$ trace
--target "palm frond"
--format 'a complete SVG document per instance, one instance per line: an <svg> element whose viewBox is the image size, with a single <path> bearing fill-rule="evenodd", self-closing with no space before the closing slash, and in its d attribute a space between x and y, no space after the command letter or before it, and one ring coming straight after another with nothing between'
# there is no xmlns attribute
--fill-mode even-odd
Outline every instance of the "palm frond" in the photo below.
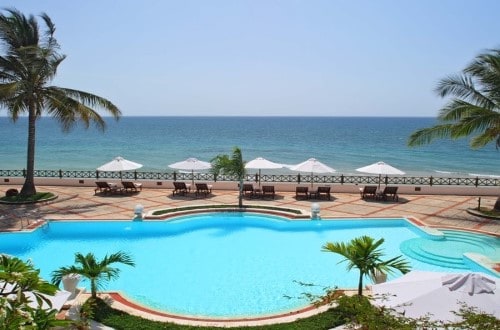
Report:
<svg viewBox="0 0 500 330"><path fill-rule="evenodd" d="M431 127L418 130L412 133L409 138L407 144L409 146L416 146L420 145L427 144L436 139L449 137L453 128L453 124L441 124L443 125L438 125Z"/></svg>

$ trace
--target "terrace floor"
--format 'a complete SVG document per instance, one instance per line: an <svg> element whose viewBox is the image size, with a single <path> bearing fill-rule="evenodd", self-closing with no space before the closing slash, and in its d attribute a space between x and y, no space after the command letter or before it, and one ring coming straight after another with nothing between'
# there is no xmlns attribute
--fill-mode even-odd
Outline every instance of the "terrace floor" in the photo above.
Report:
<svg viewBox="0 0 500 330"><path fill-rule="evenodd" d="M0 204L0 231L20 230L40 219L66 219L89 220L96 219L119 220L133 219L136 204L142 204L145 212L161 209L194 205L223 204L237 205L238 192L229 190L215 190L211 196L197 198L192 194L188 196L172 196L172 189L145 189L138 193L130 195L94 195L94 187L42 186L37 186L38 191L49 191L59 196L55 201L29 205L12 205ZM332 200L296 200L294 192L277 192L276 199L244 199L244 205L265 205L301 209L309 213L312 203L320 204L322 218L339 217L413 217L430 226L443 227L454 227L487 232L500 235L500 221L471 215L465 210L477 207L479 198L475 196L434 195L400 195L399 201L366 201L361 199L359 194L333 193ZM482 196L480 205L492 208L496 200L494 196L487 197ZM12 186L3 186L5 191Z"/></svg>

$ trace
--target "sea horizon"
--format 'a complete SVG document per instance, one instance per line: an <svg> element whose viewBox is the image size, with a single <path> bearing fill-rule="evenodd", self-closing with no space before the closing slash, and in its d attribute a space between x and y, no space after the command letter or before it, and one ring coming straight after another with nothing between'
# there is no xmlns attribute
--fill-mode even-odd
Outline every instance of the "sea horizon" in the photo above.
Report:
<svg viewBox="0 0 500 330"><path fill-rule="evenodd" d="M454 140L441 139L427 145L410 148L406 146L409 135L417 129L434 125L437 121L435 117L341 116L123 116L117 121L110 117L103 117L107 125L106 131L102 132L91 126L87 131L80 125L65 135L52 117L42 117L37 124L37 139L35 168L42 170L93 170L118 156L140 163L145 166L137 171L151 171L174 172L167 165L192 157L207 161L222 153L230 154L234 146L240 147L246 162L259 156L283 164L297 164L309 158L315 158L336 170L332 175L366 175L355 169L378 161L383 161L405 172L407 176L471 176L500 177L498 162L500 154L492 144L478 150L470 150L468 139ZM14 124L8 116L0 117L0 137L4 144L0 151L0 170L22 169L26 167L27 117L22 117ZM293 174L297 172L280 169L279 173Z"/></svg>

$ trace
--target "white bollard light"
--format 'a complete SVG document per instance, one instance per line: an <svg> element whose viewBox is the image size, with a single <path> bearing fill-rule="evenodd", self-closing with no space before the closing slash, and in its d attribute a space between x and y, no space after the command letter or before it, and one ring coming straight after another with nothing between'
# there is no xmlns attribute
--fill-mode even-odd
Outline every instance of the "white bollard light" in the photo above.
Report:
<svg viewBox="0 0 500 330"><path fill-rule="evenodd" d="M143 217L144 208L143 205L139 204L137 204L134 209L135 219L138 220L142 219Z"/></svg>
<svg viewBox="0 0 500 330"><path fill-rule="evenodd" d="M314 220L319 220L321 219L320 214L320 205L318 203L314 203L312 204L311 205L311 219Z"/></svg>

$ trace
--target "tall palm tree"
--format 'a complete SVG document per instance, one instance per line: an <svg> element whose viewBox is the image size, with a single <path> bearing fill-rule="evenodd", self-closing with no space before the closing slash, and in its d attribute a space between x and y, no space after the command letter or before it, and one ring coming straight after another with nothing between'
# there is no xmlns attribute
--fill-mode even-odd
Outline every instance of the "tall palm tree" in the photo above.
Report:
<svg viewBox="0 0 500 330"><path fill-rule="evenodd" d="M384 254L379 248L384 242L383 238L376 241L371 237L367 236L362 236L354 239L347 243L334 243L328 242L322 247L322 251L327 252L332 252L341 255L346 258L339 262L348 261L347 269L350 270L356 267L359 271L358 295L362 296L363 284L363 278L368 275L373 275L377 272L392 273L394 269L399 271L404 274L410 270L409 262L403 260L401 255L382 262L381 258Z"/></svg>
<svg viewBox="0 0 500 330"><path fill-rule="evenodd" d="M235 176L239 181L239 192L238 201L240 209L243 205L243 183L246 172L245 165L240 148L234 146L233 151L231 156L223 154L217 156L211 160L212 166L211 171L216 175L222 174Z"/></svg>
<svg viewBox="0 0 500 330"><path fill-rule="evenodd" d="M121 114L119 109L112 103L104 98L82 91L49 85L55 77L59 66L66 57L58 53L59 46L54 36L55 26L49 17L45 13L40 16L45 26L44 32L40 30L37 19L31 15L27 17L17 10L8 8L7 14L0 14L0 47L4 52L0 57L0 107L7 109L9 115L14 122L22 115L28 114L28 133L26 178L20 194L24 196L30 196L36 193L34 182L35 154L36 123L43 113L47 114L55 118L61 125L64 131L69 131L76 123L81 122L88 128L92 122L100 129L105 130L105 122L94 108L102 108L118 120Z"/></svg>
<svg viewBox="0 0 500 330"><path fill-rule="evenodd" d="M131 266L136 266L131 256L122 251L105 256L101 261L98 261L93 253L89 253L85 255L78 253L75 254L75 262L79 266L75 265L62 267L52 272L52 283L59 285L62 280L63 276L71 274L77 274L86 278L90 281L91 289L91 295L94 300L97 296L97 290L105 284L103 283L116 278L119 276L120 269L111 267L112 264L117 263L125 264Z"/></svg>
<svg viewBox="0 0 500 330"><path fill-rule="evenodd" d="M439 112L438 119L441 123L434 126L418 130L411 134L408 141L408 146L416 146L429 143L438 138L447 138L456 139L474 135L470 143L471 148L476 149L486 146L489 142L494 142L498 151L500 147L500 49L492 49L477 56L460 74L452 75L441 80L438 84L436 91L441 97L454 96ZM500 195L493 208L500 210Z"/></svg>

